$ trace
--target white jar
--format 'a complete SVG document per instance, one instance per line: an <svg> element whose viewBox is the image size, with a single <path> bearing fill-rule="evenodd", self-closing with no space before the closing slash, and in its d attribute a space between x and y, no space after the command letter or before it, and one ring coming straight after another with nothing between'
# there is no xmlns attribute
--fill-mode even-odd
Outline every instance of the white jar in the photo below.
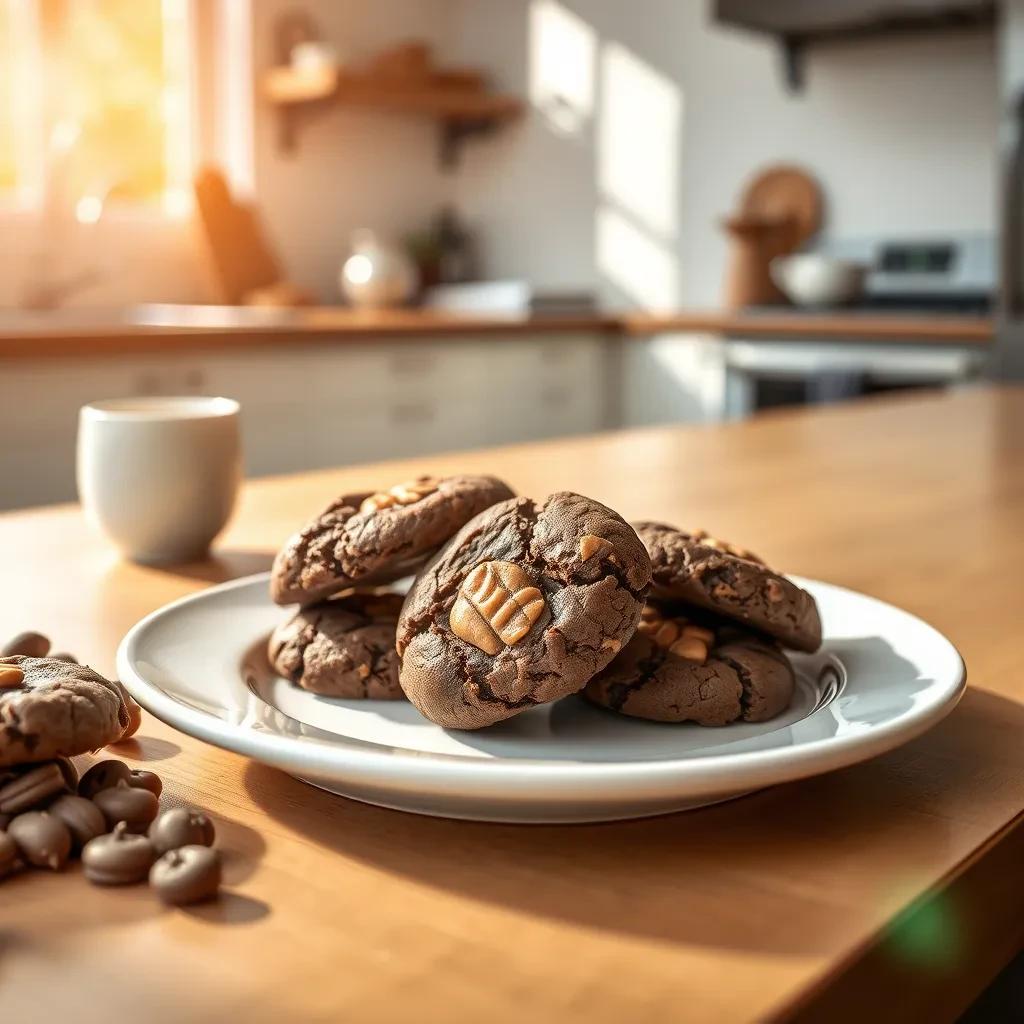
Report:
<svg viewBox="0 0 1024 1024"><path fill-rule="evenodd" d="M339 281L342 293L352 306L365 309L384 308L404 304L413 296L417 283L417 273L412 261L400 248L381 240L370 230L363 229L353 234L352 251L342 266Z"/></svg>

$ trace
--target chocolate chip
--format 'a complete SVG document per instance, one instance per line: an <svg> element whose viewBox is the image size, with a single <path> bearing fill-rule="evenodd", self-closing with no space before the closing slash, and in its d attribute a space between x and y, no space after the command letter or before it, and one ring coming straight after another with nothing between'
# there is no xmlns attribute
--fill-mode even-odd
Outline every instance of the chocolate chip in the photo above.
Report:
<svg viewBox="0 0 1024 1024"><path fill-rule="evenodd" d="M131 771L123 761L113 759L98 762L88 769L82 777L78 786L78 794L92 800L100 791L116 786L118 782L123 781L130 783Z"/></svg>
<svg viewBox="0 0 1024 1024"><path fill-rule="evenodd" d="M0 813L11 814L18 814L44 804L56 795L69 790L62 766L52 760L31 768L0 788Z"/></svg>
<svg viewBox="0 0 1024 1024"><path fill-rule="evenodd" d="M215 834L214 826L207 815L200 811L182 807L176 807L163 812L150 826L148 835L156 850L161 853L189 845L212 846Z"/></svg>
<svg viewBox="0 0 1024 1024"><path fill-rule="evenodd" d="M145 789L149 791L159 798L162 792L162 781L159 776L152 772L145 770L138 769L131 771L128 781L133 788L138 788Z"/></svg>
<svg viewBox="0 0 1024 1024"><path fill-rule="evenodd" d="M93 797L93 801L102 812L111 828L119 822L126 823L129 831L135 833L144 833L159 811L159 799L147 789L132 787L126 780L121 780L115 786L101 790Z"/></svg>
<svg viewBox="0 0 1024 1024"><path fill-rule="evenodd" d="M18 849L16 844L6 831L0 831L0 880L13 872L17 864L18 856Z"/></svg>
<svg viewBox="0 0 1024 1024"><path fill-rule="evenodd" d="M30 811L19 815L10 822L6 833L15 843L23 859L34 866L58 870L64 867L71 853L72 842L71 833L61 820L45 811Z"/></svg>
<svg viewBox="0 0 1024 1024"><path fill-rule="evenodd" d="M85 847L82 854L83 869L85 876L89 881L99 885L125 885L144 881L157 854L148 839L144 836L131 833L125 822L118 822L112 833L92 839Z"/></svg>
<svg viewBox="0 0 1024 1024"><path fill-rule="evenodd" d="M73 761L69 758L65 757L57 757L56 763L60 769L65 781L67 788L70 793L76 793L79 782L79 772Z"/></svg>
<svg viewBox="0 0 1024 1024"><path fill-rule="evenodd" d="M40 633L29 631L18 634L6 643L0 651L0 657L6 657L21 655L28 657L41 658L46 657L51 645L49 639Z"/></svg>
<svg viewBox="0 0 1024 1024"><path fill-rule="evenodd" d="M107 825L103 813L92 801L80 796L68 794L57 798L46 810L65 824L71 834L75 849L80 850L91 840L107 832Z"/></svg>
<svg viewBox="0 0 1024 1024"><path fill-rule="evenodd" d="M200 845L188 845L163 854L153 865L149 875L149 884L164 903L181 906L198 902L214 897L217 893L221 879L220 857L215 849Z"/></svg>

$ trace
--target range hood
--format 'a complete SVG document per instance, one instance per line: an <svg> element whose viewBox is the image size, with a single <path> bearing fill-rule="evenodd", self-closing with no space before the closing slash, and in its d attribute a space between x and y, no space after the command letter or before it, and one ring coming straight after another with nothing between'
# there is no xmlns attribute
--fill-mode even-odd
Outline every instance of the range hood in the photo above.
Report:
<svg viewBox="0 0 1024 1024"><path fill-rule="evenodd" d="M825 40L937 29L972 27L995 24L997 0L715 0L715 17L718 22L774 35L783 44L788 82L794 90L802 86L802 52L809 43Z"/></svg>

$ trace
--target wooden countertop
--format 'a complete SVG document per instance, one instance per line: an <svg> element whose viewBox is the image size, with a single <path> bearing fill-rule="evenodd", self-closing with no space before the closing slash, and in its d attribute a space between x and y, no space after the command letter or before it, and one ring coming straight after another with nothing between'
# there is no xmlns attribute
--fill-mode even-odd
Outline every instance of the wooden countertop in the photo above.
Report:
<svg viewBox="0 0 1024 1024"><path fill-rule="evenodd" d="M217 581L267 568L274 549L299 522L343 489L389 483L418 471L498 471L527 494L569 487L593 495L626 515L697 523L764 552L783 568L869 592L924 617L950 636L965 656L971 685L959 707L937 728L905 747L856 767L687 814L610 825L515 827L422 818L347 801L183 736L147 716L129 758L161 773L169 800L197 804L214 814L225 853L228 894L221 903L189 912L159 911L144 889L101 890L77 876L33 873L0 884L0 963L4 1012L9 1019L107 1020L112 1002L144 1013L148 1022L311 1020L579 1021L951 1020L1024 943L1024 828L1024 647L1019 622L1024 583L1024 390L976 389L778 414L724 427L651 429L252 482L214 560L174 570L119 564L73 506L0 516L0 621L6 634L34 627L107 672L125 629L156 606Z"/></svg>
<svg viewBox="0 0 1024 1024"><path fill-rule="evenodd" d="M714 311L688 311L665 315L636 313L623 316L623 324L628 333L638 335L678 332L705 332L745 338L775 338L787 340L815 340L828 339L869 342L873 341L972 344L985 344L992 341L995 325L992 317L948 314L837 310L833 312L807 312L782 307L777 311L761 310L732 312Z"/></svg>
<svg viewBox="0 0 1024 1024"><path fill-rule="evenodd" d="M0 358L36 358L265 346L297 343L331 343L362 342L382 337L425 340L456 336L518 336L523 334L593 332L616 329L619 321L605 315L559 316L474 315L415 309L361 311L337 307L319 307L281 310L250 307L186 306L149 306L117 312L67 310L49 314L0 312Z"/></svg>
<svg viewBox="0 0 1024 1024"><path fill-rule="evenodd" d="M822 314L793 311L732 313L692 311L668 315L634 313L557 316L476 315L412 309L361 311L333 307L281 310L237 307L147 306L120 311L64 310L53 313L0 312L0 360L281 345L298 342L333 344L365 341L379 337L431 340L439 337L510 336L583 332L613 332L635 337L674 332L708 333L731 337L801 340L839 339L850 343L875 341L973 345L989 343L993 335L993 320L981 317L841 312Z"/></svg>

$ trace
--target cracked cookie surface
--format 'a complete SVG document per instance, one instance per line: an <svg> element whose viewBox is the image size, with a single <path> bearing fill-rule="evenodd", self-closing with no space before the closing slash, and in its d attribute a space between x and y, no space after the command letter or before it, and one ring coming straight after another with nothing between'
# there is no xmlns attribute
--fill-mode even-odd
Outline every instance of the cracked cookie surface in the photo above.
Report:
<svg viewBox="0 0 1024 1024"><path fill-rule="evenodd" d="M399 659L395 647L396 627L403 600L401 595L390 593L354 593L306 607L274 631L268 645L268 657L275 670L301 688L321 695L351 699L405 699L399 683Z"/></svg>
<svg viewBox="0 0 1024 1024"><path fill-rule="evenodd" d="M401 683L406 695L427 718L446 728L476 729L501 721L529 708L579 691L591 676L605 667L635 631L650 581L650 559L634 530L615 512L592 499L562 491L539 504L528 498L515 498L493 506L466 524L420 573L407 596L398 627L398 648L402 658ZM544 604L528 625L509 634L503 626L518 609L495 599L486 581L473 571L487 564L519 567ZM515 636L511 644L501 641L494 655L461 636L452 629L452 612L468 580L479 589L472 597L489 622L494 636ZM536 611L536 595L528 598Z"/></svg>
<svg viewBox="0 0 1024 1024"><path fill-rule="evenodd" d="M773 641L721 619L706 615L700 622L715 633L703 663L680 656L658 644L653 636L638 631L611 664L588 683L583 694L593 703L629 716L660 722L693 722L703 726L723 726L737 721L760 722L772 718L790 706L796 681L789 660ZM671 608L662 608L666 614L671 614Z"/></svg>
<svg viewBox="0 0 1024 1024"><path fill-rule="evenodd" d="M51 760L63 756L70 757L100 748L119 739L129 724L127 709L121 695L120 684L108 680L86 666L49 658L33 658L20 655L0 658L0 666L14 666L21 670L24 677L19 686L0 690L0 766Z"/></svg>
<svg viewBox="0 0 1024 1024"><path fill-rule="evenodd" d="M812 595L745 552L744 557L704 534L687 532L661 523L639 522L632 524L648 549L652 564L652 592L656 597L677 600L709 610L766 633L786 646L813 653L821 645L822 627L816 603Z"/></svg>
<svg viewBox="0 0 1024 1024"><path fill-rule="evenodd" d="M374 507L374 497L386 497L388 492L364 491L343 495L287 541L273 562L270 597L278 604L312 604L350 587L387 583L414 572L469 519L497 502L513 497L513 492L503 481L491 476L460 475L429 480L435 488L422 495L409 493L410 503L395 502L384 507ZM412 488L429 478L421 478L406 485L398 485L391 491L403 493L403 487Z"/></svg>

